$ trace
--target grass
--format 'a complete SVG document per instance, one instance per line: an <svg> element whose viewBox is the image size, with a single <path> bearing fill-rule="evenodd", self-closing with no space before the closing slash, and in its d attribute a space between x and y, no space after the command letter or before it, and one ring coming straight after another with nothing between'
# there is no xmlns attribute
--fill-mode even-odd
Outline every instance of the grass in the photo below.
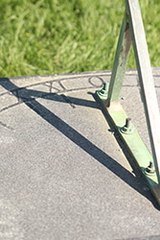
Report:
<svg viewBox="0 0 160 240"><path fill-rule="evenodd" d="M0 7L1 14L0 19L0 76L13 76L64 73L109 69L113 68L112 67L119 31L123 16L124 8L124 1L114 0L32 0L0 0ZM159 40L160 28L160 4L159 0L141 0L141 5L147 37L152 65L155 66L160 66L160 44ZM129 63L129 67L134 67L133 51Z"/></svg>

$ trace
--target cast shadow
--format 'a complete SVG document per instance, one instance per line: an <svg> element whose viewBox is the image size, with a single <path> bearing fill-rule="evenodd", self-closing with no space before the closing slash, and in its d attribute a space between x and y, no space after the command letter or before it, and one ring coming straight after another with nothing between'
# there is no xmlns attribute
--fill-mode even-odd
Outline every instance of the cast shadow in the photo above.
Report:
<svg viewBox="0 0 160 240"><path fill-rule="evenodd" d="M90 141L67 123L60 118L41 104L35 99L38 97L48 99L54 101L62 102L66 103L65 98L60 95L53 93L46 93L39 91L33 90L23 89L23 91L17 91L18 87L7 78L3 79L0 79L0 85L10 92L15 96L22 102L25 104L51 125L59 131L84 151L90 155L95 159L106 167L113 173L121 179L131 187L139 193L148 199L154 206L156 209L160 210L159 206L156 201L151 195L150 191L143 190L144 186L146 186L144 182L139 183L138 176L136 177L108 155ZM91 101L69 97L70 100L73 104L87 107L98 108L96 101Z"/></svg>

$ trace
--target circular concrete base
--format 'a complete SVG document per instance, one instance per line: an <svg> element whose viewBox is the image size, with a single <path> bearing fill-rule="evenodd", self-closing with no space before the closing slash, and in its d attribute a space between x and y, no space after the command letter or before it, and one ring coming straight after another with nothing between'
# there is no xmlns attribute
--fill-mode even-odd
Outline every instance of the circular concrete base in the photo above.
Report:
<svg viewBox="0 0 160 240"><path fill-rule="evenodd" d="M102 239L160 239L159 225L160 217L158 207L141 177L135 177L121 149L117 143L102 113L100 108L94 100L93 93L102 86L103 82L110 80L110 72L93 72L76 74L38 77L11 78L1 79L0 84L0 172L0 239L52 240L56 239ZM126 77L122 91L122 103L137 126L146 142L149 146L142 105L135 71L128 71ZM160 97L159 69L154 70L155 81L158 98Z"/></svg>

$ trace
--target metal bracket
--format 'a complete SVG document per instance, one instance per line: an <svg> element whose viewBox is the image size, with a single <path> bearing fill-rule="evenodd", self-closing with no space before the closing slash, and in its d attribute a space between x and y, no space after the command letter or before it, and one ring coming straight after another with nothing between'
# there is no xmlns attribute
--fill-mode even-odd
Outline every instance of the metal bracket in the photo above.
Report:
<svg viewBox="0 0 160 240"><path fill-rule="evenodd" d="M150 61L143 23L142 20L140 8L138 0L126 0L126 6L125 13L121 29L117 48L109 87L108 94L103 95L103 91L97 91L96 95L101 103L111 121L118 132L125 146L129 151L135 161L138 165L142 173L146 179L151 190L160 205L160 130L159 126L160 122L160 117L157 99L155 90ZM131 46L132 44L136 61L141 91L141 96L143 100L144 107L148 130L150 139L152 154L150 154L134 126L130 124L130 121L119 102L120 92L125 75L127 59Z"/></svg>

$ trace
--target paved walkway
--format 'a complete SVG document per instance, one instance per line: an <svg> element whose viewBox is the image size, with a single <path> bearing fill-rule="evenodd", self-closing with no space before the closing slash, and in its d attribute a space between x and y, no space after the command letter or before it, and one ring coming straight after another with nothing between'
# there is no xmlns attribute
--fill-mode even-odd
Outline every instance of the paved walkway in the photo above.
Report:
<svg viewBox="0 0 160 240"><path fill-rule="evenodd" d="M87 73L67 75L5 79L0 79L0 200L0 239L5 240L64 240L106 240L149 239L156 240L160 239L160 210L142 178L134 175L121 149L117 143L99 107L95 101L92 94L101 87L104 81L110 81L110 72ZM122 103L140 131L147 145L149 144L136 75L135 71L128 71L122 92ZM155 84L160 103L160 69L154 69Z"/></svg>

